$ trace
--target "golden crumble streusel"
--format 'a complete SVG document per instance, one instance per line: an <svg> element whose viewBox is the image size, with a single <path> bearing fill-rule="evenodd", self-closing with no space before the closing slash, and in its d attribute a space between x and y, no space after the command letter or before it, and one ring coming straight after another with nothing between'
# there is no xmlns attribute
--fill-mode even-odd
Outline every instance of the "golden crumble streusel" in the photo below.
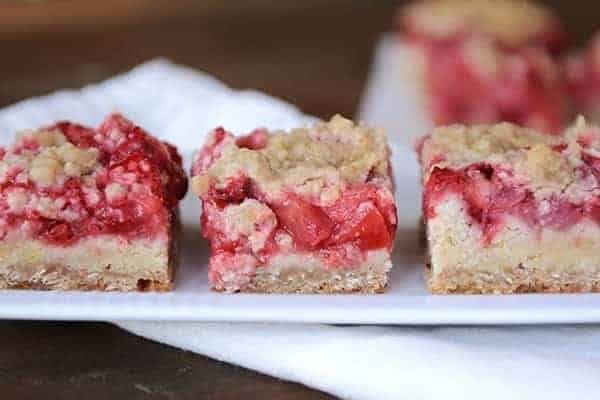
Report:
<svg viewBox="0 0 600 400"><path fill-rule="evenodd" d="M536 197L540 198L558 194L577 202L600 194L600 187L578 169L582 163L582 152L594 153L593 141L597 137L592 133L599 129L588 125L582 119L563 136L548 135L507 123L474 126L454 125L435 129L429 137L425 139L420 155L425 179L435 166L439 168L461 169L473 164L484 163L502 166L514 172L515 178L529 186ZM591 144L584 148L581 144L582 136L592 136L588 140Z"/></svg>
<svg viewBox="0 0 600 400"><path fill-rule="evenodd" d="M337 115L328 122L321 122L312 127L295 129L289 132L273 131L268 133L265 147L258 149L251 149L238 146L232 138L220 147L220 156L207 168L194 177L192 184L196 193L201 196L206 194L210 181L222 186L228 179L238 176L241 172L257 183L270 195L276 195L283 190L290 189L303 194L320 196L324 203L335 201L343 185L351 183L364 182L370 174L386 177L389 169L388 157L389 153L385 135L382 130L361 125ZM214 143L214 138L210 137L206 143Z"/></svg>
<svg viewBox="0 0 600 400"><path fill-rule="evenodd" d="M0 162L0 182L6 172L13 167L20 167L28 175L28 179L40 186L47 186L62 182L69 177L79 177L101 166L98 160L99 152L97 148L82 149L75 146L66 139L62 133L54 131L40 131L29 131L19 134L15 146L24 146L27 142L34 141L38 147L34 152L25 148L17 153L13 152L6 155Z"/></svg>

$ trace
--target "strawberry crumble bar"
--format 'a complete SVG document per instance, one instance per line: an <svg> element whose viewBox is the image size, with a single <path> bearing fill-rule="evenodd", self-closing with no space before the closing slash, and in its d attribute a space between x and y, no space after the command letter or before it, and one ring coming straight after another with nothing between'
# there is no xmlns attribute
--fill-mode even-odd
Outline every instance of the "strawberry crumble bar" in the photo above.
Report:
<svg viewBox="0 0 600 400"><path fill-rule="evenodd" d="M429 288L435 293L583 292L600 290L600 129L589 125L582 118L561 137L546 135L507 123L467 127L459 125L438 128L421 143L420 154L424 184L423 211L426 224L429 253Z"/></svg>
<svg viewBox="0 0 600 400"><path fill-rule="evenodd" d="M411 4L401 9L397 18L403 34L397 38L403 63L400 74L403 84L415 86L421 105L433 125L511 122L537 129L543 132L558 133L564 127L567 110L565 89L555 57L562 49L563 35L561 27L554 15L547 9L535 3L516 0L429 0Z"/></svg>
<svg viewBox="0 0 600 400"><path fill-rule="evenodd" d="M192 187L202 200L203 212L201 221L203 234L210 242L209 279L214 290L232 292L297 293L340 293L347 292L380 293L386 287L391 266L390 256L397 223L387 143L382 131L354 123L336 115L329 122L287 132L258 129L246 136L236 137L221 128L215 129L196 156L192 171Z"/></svg>
<svg viewBox="0 0 600 400"><path fill-rule="evenodd" d="M168 290L171 286L176 260L178 222L177 207L187 188L187 181L175 148L154 138L120 115L116 114L108 117L97 130L68 122L61 122L49 127L19 133L11 146L0 150L0 288L21 288L75 290Z"/></svg>

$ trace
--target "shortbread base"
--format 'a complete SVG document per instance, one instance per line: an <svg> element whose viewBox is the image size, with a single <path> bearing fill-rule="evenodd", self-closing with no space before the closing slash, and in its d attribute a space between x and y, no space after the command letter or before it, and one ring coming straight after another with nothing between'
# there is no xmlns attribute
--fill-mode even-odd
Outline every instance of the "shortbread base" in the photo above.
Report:
<svg viewBox="0 0 600 400"><path fill-rule="evenodd" d="M428 271L428 282L430 291L435 294L496 294L531 293L573 293L600 292L600 270L587 273L576 272L572 273L565 272L560 274L545 271L527 270L521 267L496 272L463 270L459 269L445 271L434 276Z"/></svg>
<svg viewBox="0 0 600 400"><path fill-rule="evenodd" d="M170 241L168 238L152 240L143 239L129 240L106 235L85 239L73 245L64 247L52 246L36 240L22 241L5 241L0 244L0 288L36 289L47 290L91 290L114 291L166 291L171 289L177 258L177 234Z"/></svg>
<svg viewBox="0 0 600 400"><path fill-rule="evenodd" d="M427 229L429 261L428 284L431 292L438 294L465 293L472 294L499 294L541 292L591 292L600 290L600 228L592 221L582 221L564 230L559 231L547 229L533 230L515 218L507 220L503 229L494 235L490 243L484 245L481 233L475 224L470 223L464 211L465 207L460 199L449 198L436 207L437 216L428 221Z"/></svg>
<svg viewBox="0 0 600 400"><path fill-rule="evenodd" d="M334 294L353 293L374 294L383 293L388 285L388 274L392 266L388 251L374 251L369 254L365 262L353 268L327 268L323 266L315 265L309 256L305 257L296 255L275 257L269 264L257 268L255 273L249 280L247 284L240 288L232 284L226 284L214 289L218 291L256 293L285 294Z"/></svg>

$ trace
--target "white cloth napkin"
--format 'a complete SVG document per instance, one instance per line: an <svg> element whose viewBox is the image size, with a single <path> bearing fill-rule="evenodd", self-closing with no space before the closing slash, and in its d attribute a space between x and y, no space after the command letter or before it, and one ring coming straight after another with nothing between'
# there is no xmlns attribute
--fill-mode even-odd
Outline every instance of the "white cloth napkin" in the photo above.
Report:
<svg viewBox="0 0 600 400"><path fill-rule="evenodd" d="M376 400L393 399L495 400L540 399L597 399L600 388L600 328L596 326L566 327L501 327L493 328L421 327L344 327L317 325L128 322L118 324L124 329L151 339L288 380L299 382L343 398Z"/></svg>
<svg viewBox="0 0 600 400"><path fill-rule="evenodd" d="M356 399L532 399L597 398L600 391L600 326L566 327L495 327L480 328L350 327L315 325L137 322L118 322L122 328L144 337L288 380L297 381L343 398ZM311 120L288 104L256 92L236 92L208 76L158 60L145 64L128 73L77 92L60 92L43 98L25 101L0 111L0 142L8 141L13 131L45 124L62 117L94 125L108 112L119 110L157 135L176 143L184 151L197 147L199 137L190 137L189 131L203 132L224 122L231 130L245 130L249 126L267 125L288 128ZM169 119L169 130L165 129L164 119Z"/></svg>

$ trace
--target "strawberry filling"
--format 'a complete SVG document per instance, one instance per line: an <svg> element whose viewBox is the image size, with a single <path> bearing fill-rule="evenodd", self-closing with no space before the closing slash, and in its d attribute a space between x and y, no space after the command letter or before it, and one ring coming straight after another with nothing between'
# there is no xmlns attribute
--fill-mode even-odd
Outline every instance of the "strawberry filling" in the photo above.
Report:
<svg viewBox="0 0 600 400"><path fill-rule="evenodd" d="M90 172L76 177L70 176L43 187L31 181L22 182L19 178L24 171L16 166L0 185L0 214L2 218L0 226L0 236L4 237L12 229L26 229L30 237L55 245L69 245L89 236L104 234L115 235L127 238L152 237L156 235L168 234L177 204L187 191L187 180L181 166L181 158L174 147L157 140L118 114L108 117L97 130L63 121L43 130L59 132L78 149L98 149L97 165ZM27 150L36 152L40 143L24 140L19 146L8 150L15 155ZM23 199L18 207L14 206L14 199Z"/></svg>
<svg viewBox="0 0 600 400"><path fill-rule="evenodd" d="M280 204L273 205L272 208L282 228L288 232L292 237L297 246L308 249L315 249L331 236L336 226L332 220L323 209L304 200L296 196L291 195Z"/></svg>
<svg viewBox="0 0 600 400"><path fill-rule="evenodd" d="M248 251L248 245L238 238L234 240L228 237L222 226L222 221L218 216L227 205L238 204L246 198L253 198L259 200L274 213L277 219L277 225L270 234L263 248L255 255L260 263L266 263L271 256L279 253L283 250L276 239L282 232L292 238L291 248L297 251L314 253L328 266L339 267L358 260L354 259L368 250L391 249L396 227L396 210L393 203L379 194L375 185L366 183L347 188L332 206L322 207L315 204L309 199L289 192L283 201L269 202L255 190L239 190L243 187L248 188L252 186L247 183L247 179L241 177L220 189L211 188L207 197L203 203L203 213L201 221L203 235L210 240L213 254L231 253Z"/></svg>
<svg viewBox="0 0 600 400"><path fill-rule="evenodd" d="M259 150L265 147L268 139L268 135L266 129L257 129L249 134L245 136L240 137L236 140L236 144L238 147L245 148L252 150Z"/></svg>
<svg viewBox="0 0 600 400"><path fill-rule="evenodd" d="M559 133L564 124L565 114L564 96L562 84L558 78L558 71L552 58L544 49L537 47L526 47L512 48L495 41L473 35L458 35L444 40L434 40L422 37L412 37L410 42L423 50L425 65L425 78L428 91L428 106L436 125L446 125L454 123L472 124L476 123L511 122L550 133Z"/></svg>
<svg viewBox="0 0 600 400"><path fill-rule="evenodd" d="M425 185L423 197L423 213L427 220L436 218L436 207L444 201L448 195L457 195L466 203L466 212L470 221L481 228L484 244L489 244L496 234L502 230L508 216L517 217L533 229L538 230L544 228L559 230L567 229L585 218L600 224L600 201L596 198L580 204L576 204L555 196L545 200L545 206L540 208L540 200L536 200L532 192L526 185L516 183L512 176L512 172L502 167L483 163L472 165L460 170L434 167ZM582 173L593 173L596 163L600 159L586 161L586 166L582 168Z"/></svg>

